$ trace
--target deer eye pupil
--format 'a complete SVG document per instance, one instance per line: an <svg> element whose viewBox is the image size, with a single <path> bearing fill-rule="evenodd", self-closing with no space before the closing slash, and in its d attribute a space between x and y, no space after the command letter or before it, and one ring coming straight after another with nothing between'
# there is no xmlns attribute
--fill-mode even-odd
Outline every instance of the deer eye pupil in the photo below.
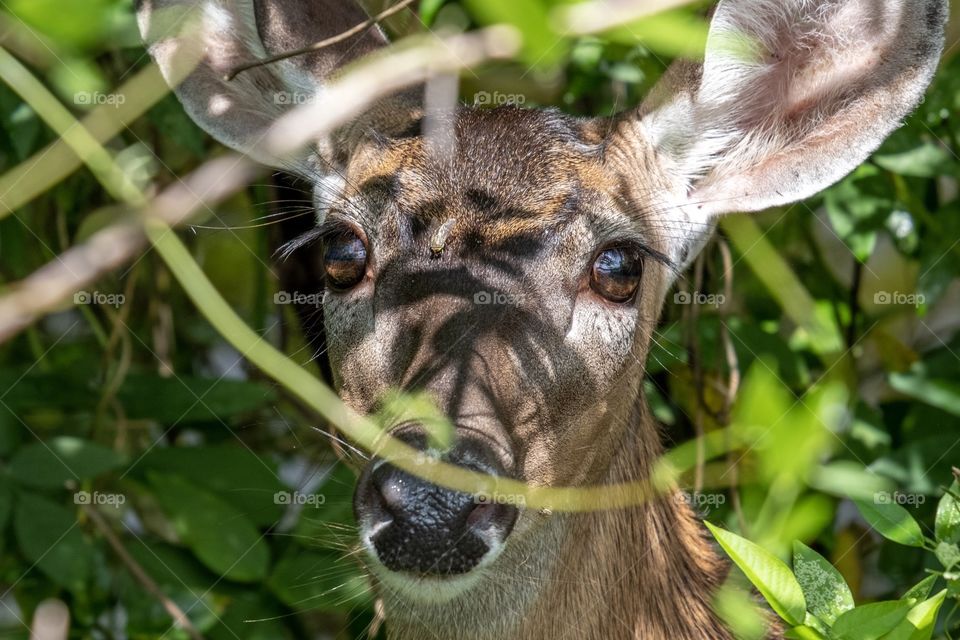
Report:
<svg viewBox="0 0 960 640"><path fill-rule="evenodd" d="M342 291L353 287L360 283L365 277L368 259L366 247L360 237L350 231L331 238L324 247L323 264L327 285L333 289Z"/></svg>
<svg viewBox="0 0 960 640"><path fill-rule="evenodd" d="M591 288L601 296L613 302L620 303L629 301L638 289L642 273L642 259L638 252L627 248L611 248L603 251L596 257L591 271L590 280Z"/></svg>

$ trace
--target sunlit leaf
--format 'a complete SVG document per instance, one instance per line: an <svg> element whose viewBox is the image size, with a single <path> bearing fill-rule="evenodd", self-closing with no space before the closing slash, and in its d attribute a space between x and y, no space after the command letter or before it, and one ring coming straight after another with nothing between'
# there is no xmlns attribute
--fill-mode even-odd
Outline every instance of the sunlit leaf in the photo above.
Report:
<svg viewBox="0 0 960 640"><path fill-rule="evenodd" d="M776 613L791 625L799 625L804 622L806 607L802 588L786 564L761 547L746 539L708 523L705 523L721 546L765 598Z"/></svg>
<svg viewBox="0 0 960 640"><path fill-rule="evenodd" d="M935 534L938 541L956 544L960 542L960 498L960 482L954 481L947 492L945 492L938 505L935 524Z"/></svg>
<svg viewBox="0 0 960 640"><path fill-rule="evenodd" d="M922 547L925 541L923 534L919 525L906 509L895 503L863 500L854 500L860 512L867 521L878 533L895 542L909 546Z"/></svg>
<svg viewBox="0 0 960 640"><path fill-rule="evenodd" d="M935 629L937 616L947 594L947 590L943 590L935 596L918 604L911 609L904 620L891 632L882 638L884 640L930 640Z"/></svg>

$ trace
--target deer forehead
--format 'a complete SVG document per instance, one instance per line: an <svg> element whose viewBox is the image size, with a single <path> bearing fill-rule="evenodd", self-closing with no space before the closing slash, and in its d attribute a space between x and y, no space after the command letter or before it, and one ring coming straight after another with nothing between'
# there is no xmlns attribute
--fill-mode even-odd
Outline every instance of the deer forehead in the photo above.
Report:
<svg viewBox="0 0 960 640"><path fill-rule="evenodd" d="M603 144L593 132L593 124L551 112L507 108L482 110L460 109L452 126L456 142L449 150L436 151L426 137L387 138L371 134L356 147L347 164L342 196L347 200L368 198L374 192L394 205L393 209L431 229L455 218L457 236L469 236L479 242L495 244L517 237L536 235L560 229L583 214L607 217L623 217L616 202L618 190L616 180L605 161Z"/></svg>

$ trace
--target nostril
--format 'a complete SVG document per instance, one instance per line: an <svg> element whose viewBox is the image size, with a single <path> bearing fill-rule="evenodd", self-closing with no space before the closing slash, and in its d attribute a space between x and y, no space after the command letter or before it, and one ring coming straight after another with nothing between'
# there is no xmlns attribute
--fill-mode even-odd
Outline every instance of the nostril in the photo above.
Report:
<svg viewBox="0 0 960 640"><path fill-rule="evenodd" d="M393 515L397 515L404 507L404 480L402 476L396 475L391 475L377 487L380 499L384 508Z"/></svg>
<svg viewBox="0 0 960 640"><path fill-rule="evenodd" d="M485 529L495 522L496 514L496 505L488 504L478 504L472 510L468 516L467 521L467 525L472 528L479 529Z"/></svg>

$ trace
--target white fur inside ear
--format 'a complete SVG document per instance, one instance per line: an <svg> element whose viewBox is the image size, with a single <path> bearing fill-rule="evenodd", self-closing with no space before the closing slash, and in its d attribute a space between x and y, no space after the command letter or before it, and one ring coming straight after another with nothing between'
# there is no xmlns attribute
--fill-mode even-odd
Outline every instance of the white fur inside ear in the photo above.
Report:
<svg viewBox="0 0 960 640"><path fill-rule="evenodd" d="M757 211L806 199L837 182L864 161L919 103L938 65L948 10L948 0L720 0L712 22L703 66L679 65L641 112L640 126L630 129L654 150L656 164L669 185L663 207L676 240L670 256L680 265L688 264L712 231L712 222L723 213Z"/></svg>

